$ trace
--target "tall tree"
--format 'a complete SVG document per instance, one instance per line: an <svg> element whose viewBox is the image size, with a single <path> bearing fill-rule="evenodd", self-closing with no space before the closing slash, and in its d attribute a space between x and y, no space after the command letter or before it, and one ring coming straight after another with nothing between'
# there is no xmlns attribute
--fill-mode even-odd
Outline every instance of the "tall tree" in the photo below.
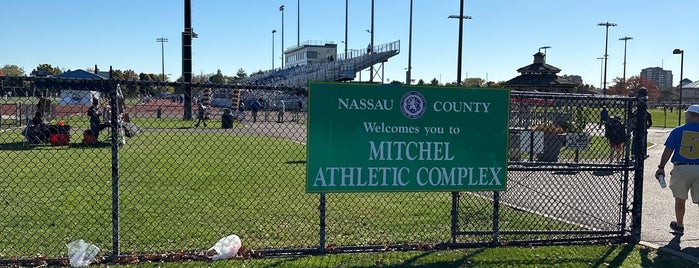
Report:
<svg viewBox="0 0 699 268"><path fill-rule="evenodd" d="M37 68L32 71L31 74L33 76L38 76L57 75L63 73L61 69L57 67L53 67L52 65L48 64L40 64Z"/></svg>
<svg viewBox="0 0 699 268"><path fill-rule="evenodd" d="M679 99L679 92L678 88L674 87L669 87L661 90L661 96L659 99L659 100L666 101L675 101Z"/></svg>
<svg viewBox="0 0 699 268"><path fill-rule="evenodd" d="M586 84L579 84L579 85L575 87L572 91L574 93L590 94L595 93L599 93L596 87L592 85Z"/></svg>
<svg viewBox="0 0 699 268"><path fill-rule="evenodd" d="M24 72L23 68L19 67L16 65L4 65L0 70L1 75L12 76L25 76L25 72Z"/></svg>
<svg viewBox="0 0 699 268"><path fill-rule="evenodd" d="M149 74L144 73L140 73L139 76L139 80L142 81L152 81L152 80Z"/></svg>
<svg viewBox="0 0 699 268"><path fill-rule="evenodd" d="M206 75L202 73L198 75L193 75L192 78L192 83L200 83L198 84L204 83L208 80L211 75L212 74L208 74Z"/></svg>
<svg viewBox="0 0 699 268"><path fill-rule="evenodd" d="M236 81L237 80L241 80L247 78L247 75L244 69L240 68L237 72L235 76Z"/></svg>
<svg viewBox="0 0 699 268"><path fill-rule="evenodd" d="M434 86L438 86L439 85L439 81L435 78L434 78L430 81L430 85Z"/></svg>
<svg viewBox="0 0 699 268"><path fill-rule="evenodd" d="M212 75L209 79L210 82L216 84L226 84L226 80L220 69L218 69L215 75Z"/></svg>
<svg viewBox="0 0 699 268"><path fill-rule="evenodd" d="M645 87L648 92L648 98L652 100L657 100L661 95L660 91L656 85L651 81L641 77L637 76L633 76L629 78L624 83L623 78L616 77L613 81L613 85L606 90L609 95L617 95L628 96L632 93L635 94L637 89L641 87Z"/></svg>
<svg viewBox="0 0 699 268"><path fill-rule="evenodd" d="M118 69L113 69L111 74L113 79L116 80L125 80L124 73L124 72Z"/></svg>
<svg viewBox="0 0 699 268"><path fill-rule="evenodd" d="M139 75L133 70L129 69L129 70L124 71L124 80L132 81L136 81L139 80Z"/></svg>

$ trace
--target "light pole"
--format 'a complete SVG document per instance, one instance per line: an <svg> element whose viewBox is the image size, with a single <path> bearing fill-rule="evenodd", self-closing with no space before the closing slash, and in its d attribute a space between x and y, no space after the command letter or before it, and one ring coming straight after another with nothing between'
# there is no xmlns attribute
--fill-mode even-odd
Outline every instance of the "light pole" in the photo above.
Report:
<svg viewBox="0 0 699 268"><path fill-rule="evenodd" d="M540 49L544 49L544 61L546 60L547 50L548 49L552 47L550 46L544 46L539 48L539 52L542 50Z"/></svg>
<svg viewBox="0 0 699 268"><path fill-rule="evenodd" d="M283 70L284 66L284 5L282 5L279 7L279 11L281 11L281 36L282 34L281 41L281 49L282 49L281 53L282 57L281 62L281 67Z"/></svg>
<svg viewBox="0 0 699 268"><path fill-rule="evenodd" d="M367 54L374 53L373 40L373 34L372 30L368 30L367 28L366 32L370 34L370 40L369 45L367 49ZM371 82L373 82L373 65L371 65L369 69L370 77L368 81ZM360 74L360 82L361 80L361 72Z"/></svg>
<svg viewBox="0 0 699 268"><path fill-rule="evenodd" d="M472 17L463 15L463 0L461 0L460 3L460 15L451 15L447 18L455 18L459 19L459 31L458 38L457 69L457 80L456 82L457 86L461 86L461 76L462 54L462 42L463 34L462 36L463 30L463 19L472 19Z"/></svg>
<svg viewBox="0 0 699 268"><path fill-rule="evenodd" d="M411 82L411 61L412 41L412 27L413 7L413 0L410 0L409 24L409 38L408 59L408 65L406 73L406 80L405 84L410 86Z"/></svg>
<svg viewBox="0 0 699 268"><path fill-rule="evenodd" d="M272 70L274 70L275 57L274 54L275 47L274 44L275 34L277 31L273 29L272 34Z"/></svg>
<svg viewBox="0 0 699 268"><path fill-rule="evenodd" d="M603 83L603 69L604 57L599 57L595 59L601 60L600 61L600 89L602 89L604 84Z"/></svg>
<svg viewBox="0 0 699 268"><path fill-rule="evenodd" d="M157 42L161 43L161 59L162 77L162 81L165 81L164 62L164 43L169 41L167 40L169 39L165 38L160 37L162 38L157 38L156 41Z"/></svg>
<svg viewBox="0 0 699 268"><path fill-rule="evenodd" d="M605 57L604 64L604 80L603 89L603 93L605 96L607 91L606 84L607 64L608 58L608 31L609 27L617 26L617 24L608 22L604 22L606 23L599 23L598 26L605 26L606 28L605 41L605 50L604 59Z"/></svg>
<svg viewBox="0 0 699 268"><path fill-rule="evenodd" d="M344 56L345 61L348 57L348 0L346 0L345 3L345 37L344 46L345 44L344 50L345 58Z"/></svg>
<svg viewBox="0 0 699 268"><path fill-rule="evenodd" d="M374 43L374 0L372 0L371 3L371 29L370 31L371 37L370 41L371 51L373 53L375 52ZM373 63L370 68L370 77L369 82L373 82L374 72ZM372 56L372 60L373 62L373 58Z"/></svg>
<svg viewBox="0 0 699 268"><path fill-rule="evenodd" d="M301 47L300 46L300 0L297 0L297 46Z"/></svg>
<svg viewBox="0 0 699 268"><path fill-rule="evenodd" d="M623 82L622 87L624 90L625 92L626 88L626 67L627 61L626 63L627 56L626 58L627 45L627 41L632 39L634 38L626 36L618 39L624 41L624 50L623 69Z"/></svg>
<svg viewBox="0 0 699 268"><path fill-rule="evenodd" d="M681 124L681 120L682 98L682 89L683 69L683 62L684 50L678 49L674 49L672 54L680 54L681 56L681 67L679 83L679 98L678 117L678 126L682 125Z"/></svg>

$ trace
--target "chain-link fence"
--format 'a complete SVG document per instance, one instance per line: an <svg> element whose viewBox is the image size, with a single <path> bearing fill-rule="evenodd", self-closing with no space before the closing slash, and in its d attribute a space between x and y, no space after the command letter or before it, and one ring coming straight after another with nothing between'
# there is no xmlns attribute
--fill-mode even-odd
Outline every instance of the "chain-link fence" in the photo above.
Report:
<svg viewBox="0 0 699 268"><path fill-rule="evenodd" d="M511 95L510 118L510 140L508 168L508 190L496 193L478 192L460 194L458 213L458 236L468 241L491 238L493 243L513 243L591 241L612 239L637 241L640 228L640 204L643 170L643 162L635 159L645 159L646 115L645 98L617 97L595 97L588 95L573 95L517 92Z"/></svg>
<svg viewBox="0 0 699 268"><path fill-rule="evenodd" d="M508 188L505 192L305 194L306 128L306 93L299 88L274 88L228 85L73 80L1 77L4 86L18 83L39 93L52 104L46 114L38 108L23 113L19 125L2 125L0 144L0 262L33 262L37 255L64 261L69 242L82 239L100 248L101 261L134 261L123 256L144 260L204 259L206 250L219 239L233 233L239 236L251 257L286 254L313 254L339 251L468 247L537 241L541 243L626 239L632 234L632 201L637 197L634 176L638 174L628 141L621 144L619 158L612 154L599 119L603 105L611 115L620 117L624 125L624 142L633 136L628 124L638 99L512 93ZM8 103L38 104L41 98L26 96L3 100ZM69 99L57 97L63 90L81 90ZM209 106L200 107L205 92L210 92ZM556 156L546 151L554 135ZM91 109L93 97L98 105Z"/></svg>

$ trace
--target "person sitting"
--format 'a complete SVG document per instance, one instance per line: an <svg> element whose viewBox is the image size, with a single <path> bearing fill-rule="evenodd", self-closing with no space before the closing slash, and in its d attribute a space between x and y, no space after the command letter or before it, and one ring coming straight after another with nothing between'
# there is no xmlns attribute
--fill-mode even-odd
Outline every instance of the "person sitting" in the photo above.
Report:
<svg viewBox="0 0 699 268"><path fill-rule="evenodd" d="M27 129L27 138L30 142L34 142L39 143L48 142L50 134L49 131L48 126L46 122L43 117L43 112L37 111L31 121L33 125Z"/></svg>

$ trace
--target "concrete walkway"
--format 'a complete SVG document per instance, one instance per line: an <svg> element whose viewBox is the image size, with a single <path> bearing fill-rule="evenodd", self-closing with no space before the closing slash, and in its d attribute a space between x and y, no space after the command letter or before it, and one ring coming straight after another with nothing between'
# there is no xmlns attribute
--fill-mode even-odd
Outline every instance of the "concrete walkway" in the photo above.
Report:
<svg viewBox="0 0 699 268"><path fill-rule="evenodd" d="M687 202L686 212L684 220L686 233L682 236L676 236L670 233L669 223L675 219L674 208L674 198L669 187L662 189L654 176L664 148L664 143L672 128L651 128L648 132L648 141L655 144L648 149L649 158L645 160L643 195L642 222L642 230L641 239L643 243L654 248L684 257L699 265L699 206L692 203L691 198ZM673 166L669 162L666 166L667 179L669 183L669 173Z"/></svg>

